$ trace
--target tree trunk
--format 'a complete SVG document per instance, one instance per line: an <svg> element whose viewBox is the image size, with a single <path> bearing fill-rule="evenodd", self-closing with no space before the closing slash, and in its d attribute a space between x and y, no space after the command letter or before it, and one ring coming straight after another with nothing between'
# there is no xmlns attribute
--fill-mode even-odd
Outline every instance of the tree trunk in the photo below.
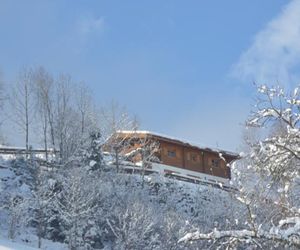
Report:
<svg viewBox="0 0 300 250"><path fill-rule="evenodd" d="M51 141L54 152L55 150L55 141L54 132L53 119L51 110L49 102L49 99L47 105L47 110L49 122L50 127Z"/></svg>
<svg viewBox="0 0 300 250"><path fill-rule="evenodd" d="M117 172L118 174L119 170L119 156L118 149L115 149L115 159L116 157L115 161Z"/></svg>
<svg viewBox="0 0 300 250"><path fill-rule="evenodd" d="M82 116L81 123L81 127L82 139L83 137L85 126L85 121L84 114L82 111L81 116Z"/></svg>
<svg viewBox="0 0 300 250"><path fill-rule="evenodd" d="M145 170L146 164L144 160L142 162L142 188L144 188L144 182Z"/></svg>
<svg viewBox="0 0 300 250"><path fill-rule="evenodd" d="M47 117L45 114L44 121L44 132L43 130L44 134L44 145L45 153L46 161L48 161L48 153L47 138Z"/></svg>
<svg viewBox="0 0 300 250"><path fill-rule="evenodd" d="M26 152L26 158L28 158L29 148L29 126L28 109L28 87L26 83L25 86L25 116L25 134L26 140L25 138Z"/></svg>
<svg viewBox="0 0 300 250"><path fill-rule="evenodd" d="M39 223L38 228L38 248L41 248L42 244L42 221L41 222L42 218L41 211L39 211L38 214L39 217L38 222ZM40 207L39 210L41 209Z"/></svg>

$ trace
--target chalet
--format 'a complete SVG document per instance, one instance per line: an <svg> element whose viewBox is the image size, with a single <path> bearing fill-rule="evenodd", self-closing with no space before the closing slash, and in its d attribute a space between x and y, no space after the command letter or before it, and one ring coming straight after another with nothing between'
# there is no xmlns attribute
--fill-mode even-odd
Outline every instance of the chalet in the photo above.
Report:
<svg viewBox="0 0 300 250"><path fill-rule="evenodd" d="M200 179L206 181L219 181L225 183L231 178L231 173L229 163L237 159L238 155L234 153L222 150L205 147L190 143L182 140L159 134L146 131L118 131L116 138L128 146L126 148L122 153L123 155L127 155L139 148L145 147L145 141L157 142L158 148L155 153L158 160L152 163L149 168L161 172L194 179ZM141 161L141 155L137 155L130 159L132 162L137 163Z"/></svg>

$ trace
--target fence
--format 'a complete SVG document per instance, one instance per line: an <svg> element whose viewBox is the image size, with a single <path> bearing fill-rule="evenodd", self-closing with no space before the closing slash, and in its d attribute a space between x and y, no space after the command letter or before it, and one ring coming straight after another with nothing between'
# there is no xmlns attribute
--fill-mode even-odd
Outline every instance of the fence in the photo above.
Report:
<svg viewBox="0 0 300 250"><path fill-rule="evenodd" d="M56 157L54 156L59 152L56 150L50 149L46 151L46 150L44 149L36 149L30 148L27 152L26 148L16 147L0 146L0 155L8 156L25 155L31 155L38 156L42 158L43 158L46 156L46 152L47 152L48 156L52 157Z"/></svg>

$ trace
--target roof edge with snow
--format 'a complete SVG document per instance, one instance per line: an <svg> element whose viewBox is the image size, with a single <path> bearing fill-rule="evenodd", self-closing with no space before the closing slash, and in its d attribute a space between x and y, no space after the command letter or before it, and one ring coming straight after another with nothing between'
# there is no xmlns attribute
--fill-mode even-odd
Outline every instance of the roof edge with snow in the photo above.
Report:
<svg viewBox="0 0 300 250"><path fill-rule="evenodd" d="M166 140L173 141L173 142L197 148L201 150L218 153L224 154L230 156L237 158L239 157L239 154L227 150L223 150L218 148L204 146L197 143L195 143L185 140L170 136L154 132L150 131L142 130L120 130L116 132L118 133L127 134L141 134L148 135L161 138L161 139Z"/></svg>

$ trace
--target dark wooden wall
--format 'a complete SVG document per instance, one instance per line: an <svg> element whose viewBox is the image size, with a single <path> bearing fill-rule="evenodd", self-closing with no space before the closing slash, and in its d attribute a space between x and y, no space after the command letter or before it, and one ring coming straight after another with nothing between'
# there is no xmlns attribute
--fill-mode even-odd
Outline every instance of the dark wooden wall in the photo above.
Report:
<svg viewBox="0 0 300 250"><path fill-rule="evenodd" d="M175 143L160 141L160 159L162 164L173 166L207 174L221 177L226 178L230 178L230 169L227 165L230 159L226 159L226 163L223 159L221 159L218 153L206 151L183 145L179 145ZM176 152L174 153L170 153L168 152Z"/></svg>

